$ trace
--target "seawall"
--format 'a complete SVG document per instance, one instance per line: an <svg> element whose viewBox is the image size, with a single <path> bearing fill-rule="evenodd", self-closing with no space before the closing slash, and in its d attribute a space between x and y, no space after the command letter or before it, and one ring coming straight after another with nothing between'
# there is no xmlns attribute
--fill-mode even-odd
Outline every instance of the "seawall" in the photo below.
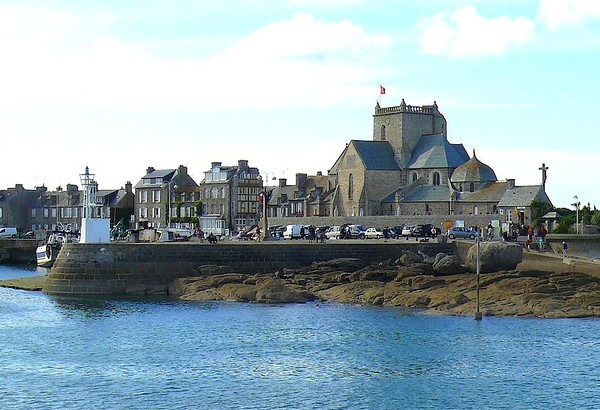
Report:
<svg viewBox="0 0 600 410"><path fill-rule="evenodd" d="M36 263L36 250L38 241L34 239L21 239L9 238L5 239L3 237L0 241L0 262L13 263Z"/></svg>
<svg viewBox="0 0 600 410"><path fill-rule="evenodd" d="M404 250L420 251L432 256L440 252L454 254L453 243L399 241L330 241L326 243L309 243L296 241L251 243L227 242L211 245L204 243L122 243L96 244L64 244L42 290L50 294L117 294L166 292L168 284L177 278L197 275L196 268L203 265L228 265L240 273L270 273L285 268L296 268L310 265L314 262L340 258L357 258L373 263L398 258Z"/></svg>

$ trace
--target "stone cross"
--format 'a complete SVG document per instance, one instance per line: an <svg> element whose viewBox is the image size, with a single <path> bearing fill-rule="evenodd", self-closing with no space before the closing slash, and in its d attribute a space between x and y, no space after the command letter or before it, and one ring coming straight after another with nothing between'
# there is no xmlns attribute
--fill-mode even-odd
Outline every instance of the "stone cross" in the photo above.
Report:
<svg viewBox="0 0 600 410"><path fill-rule="evenodd" d="M542 171L542 187L545 191L545 185L547 177L547 173L546 171L550 168L545 166L545 163L542 163L542 166L538 169Z"/></svg>

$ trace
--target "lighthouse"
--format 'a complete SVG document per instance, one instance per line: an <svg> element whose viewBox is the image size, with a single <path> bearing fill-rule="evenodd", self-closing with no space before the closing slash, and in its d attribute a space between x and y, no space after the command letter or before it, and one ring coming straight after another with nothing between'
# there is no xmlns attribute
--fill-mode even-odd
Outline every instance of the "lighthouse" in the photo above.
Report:
<svg viewBox="0 0 600 410"><path fill-rule="evenodd" d="M96 205L96 200L97 184L94 178L94 174L89 174L89 167L86 165L84 174L80 174L80 179L84 194L82 221L80 237L80 243L110 243L110 218L103 218L99 210L100 206Z"/></svg>

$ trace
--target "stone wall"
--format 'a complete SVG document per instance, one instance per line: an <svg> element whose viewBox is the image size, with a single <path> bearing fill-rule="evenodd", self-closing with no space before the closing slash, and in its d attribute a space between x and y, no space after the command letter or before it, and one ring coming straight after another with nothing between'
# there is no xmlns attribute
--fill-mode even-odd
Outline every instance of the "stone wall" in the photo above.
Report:
<svg viewBox="0 0 600 410"><path fill-rule="evenodd" d="M36 256L37 240L33 239L14 239L0 239L0 262L7 263L36 263Z"/></svg>
<svg viewBox="0 0 600 410"><path fill-rule="evenodd" d="M51 294L114 294L166 292L168 284L177 278L197 275L196 268L203 265L229 265L238 273L271 273L280 269L308 266L314 262L340 258L359 258L372 263L398 258L404 250L420 251L432 257L439 252L454 253L452 244L433 242L420 243L412 241L333 241L321 244L296 241L255 243L228 242L211 245L204 243L156 243L64 244L43 288L44 292Z"/></svg>

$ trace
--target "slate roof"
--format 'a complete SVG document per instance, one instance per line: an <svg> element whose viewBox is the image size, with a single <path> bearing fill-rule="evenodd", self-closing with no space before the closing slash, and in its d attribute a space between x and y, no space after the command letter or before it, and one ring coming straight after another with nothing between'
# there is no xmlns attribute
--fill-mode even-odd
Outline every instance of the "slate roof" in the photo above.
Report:
<svg viewBox="0 0 600 410"><path fill-rule="evenodd" d="M456 168L470 159L462 144L452 144L448 142L445 135L440 134L422 136L414 150L407 167L409 169L434 168Z"/></svg>
<svg viewBox="0 0 600 410"><path fill-rule="evenodd" d="M170 178L166 178L171 174L175 175L173 174L178 170L174 169L166 169L162 170L154 170L144 176L135 186L135 188L143 188L161 186L164 182L162 181ZM143 184L144 179L148 179L151 178L156 178L161 181L154 184Z"/></svg>
<svg viewBox="0 0 600 410"><path fill-rule="evenodd" d="M456 200L462 202L498 202L502 197L506 191L508 185L507 181L500 181L498 182L492 182L482 187L478 190L474 192L457 192Z"/></svg>
<svg viewBox="0 0 600 410"><path fill-rule="evenodd" d="M407 189L400 189L393 192L382 199L383 204L384 203L396 202L396 193L400 193L402 202L445 202L449 201L450 195L450 187L442 185L437 186L425 185L418 185Z"/></svg>
<svg viewBox="0 0 600 410"><path fill-rule="evenodd" d="M474 152L472 158L454 170L451 177L451 182L454 183L483 182L488 182L497 181L496 175L492 168L482 162L476 157Z"/></svg>
<svg viewBox="0 0 600 410"><path fill-rule="evenodd" d="M552 204L547 195L540 185L534 185L532 186L520 186L506 191L498 203L498 207L506 207L525 206L529 205L532 201L536 200Z"/></svg>
<svg viewBox="0 0 600 410"><path fill-rule="evenodd" d="M364 164L366 170L399 170L399 167L394 158L394 152L388 141L369 141L353 140L351 141Z"/></svg>

